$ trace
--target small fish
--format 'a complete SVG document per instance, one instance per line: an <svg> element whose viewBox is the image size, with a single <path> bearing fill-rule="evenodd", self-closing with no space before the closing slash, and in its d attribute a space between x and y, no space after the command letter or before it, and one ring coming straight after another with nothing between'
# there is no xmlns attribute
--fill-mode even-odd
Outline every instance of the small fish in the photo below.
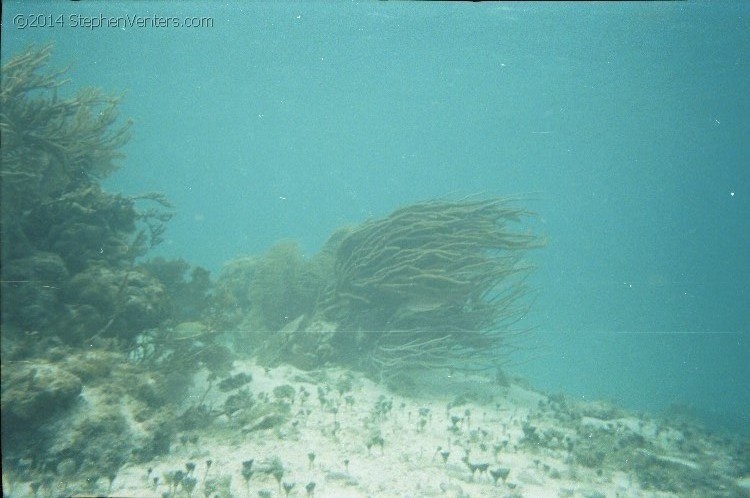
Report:
<svg viewBox="0 0 750 498"><path fill-rule="evenodd" d="M442 302L419 302L417 303L410 303L405 306L405 310L415 313L425 313L437 310L446 304Z"/></svg>
<svg viewBox="0 0 750 498"><path fill-rule="evenodd" d="M200 337L208 333L208 327L200 322L183 322L175 326L172 331L171 338L172 340L181 341L193 339Z"/></svg>

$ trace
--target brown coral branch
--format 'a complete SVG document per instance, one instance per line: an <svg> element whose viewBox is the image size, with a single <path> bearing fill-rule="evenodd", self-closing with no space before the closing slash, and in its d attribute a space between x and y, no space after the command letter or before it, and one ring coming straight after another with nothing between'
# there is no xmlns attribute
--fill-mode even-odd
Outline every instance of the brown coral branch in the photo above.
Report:
<svg viewBox="0 0 750 498"><path fill-rule="evenodd" d="M446 201L431 201L401 208L386 218L368 221L350 231L339 243L334 264L336 283L327 293L322 310L323 316L339 323L344 349L370 350L369 359L378 370L394 370L414 365L430 366L447 365L452 359L483 358L501 346L508 327L514 324L526 312L522 299L528 292L522 278L531 270L531 266L520 261L525 251L544 244L536 234L514 230L513 225L530 214L510 199L493 198L484 200Z"/></svg>

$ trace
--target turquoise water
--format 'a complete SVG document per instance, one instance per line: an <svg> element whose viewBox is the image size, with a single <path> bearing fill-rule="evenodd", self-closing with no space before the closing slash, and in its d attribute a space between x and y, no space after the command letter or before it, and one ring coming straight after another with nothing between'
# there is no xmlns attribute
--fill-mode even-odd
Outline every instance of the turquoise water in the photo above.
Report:
<svg viewBox="0 0 750 498"><path fill-rule="evenodd" d="M336 227L378 216L415 201L475 193L500 194L534 193L528 207L539 213L537 228L548 236L548 246L529 255L539 269L532 279L539 292L528 322L537 326L528 363L519 357L515 369L542 389L560 390L585 399L609 398L630 408L657 411L674 404L686 404L708 420L737 431L750 426L750 291L750 173L750 60L750 7L741 3L705 3L598 5L563 4L323 3L179 3L4 2L2 59L31 43L55 42L53 65L72 64L70 89L92 85L126 93L120 109L136 122L122 170L107 181L108 189L130 193L163 190L178 209L159 252L217 271L225 261L242 254L258 254L283 237L295 239L312 255ZM210 28L130 27L127 19L197 17L210 18ZM16 14L64 16L55 26L20 29L13 21ZM113 27L75 27L72 15L126 20Z"/></svg>

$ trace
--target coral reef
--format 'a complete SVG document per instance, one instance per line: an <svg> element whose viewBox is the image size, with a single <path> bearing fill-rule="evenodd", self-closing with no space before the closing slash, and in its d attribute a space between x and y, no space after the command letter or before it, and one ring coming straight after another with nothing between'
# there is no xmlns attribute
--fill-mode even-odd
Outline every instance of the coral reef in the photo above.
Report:
<svg viewBox="0 0 750 498"><path fill-rule="evenodd" d="M494 198L477 200L423 202L402 208L385 218L367 221L359 226L337 230L314 258L304 259L295 244L286 242L275 245L264 256L235 259L221 271L215 289L216 308L223 309L223 324L236 330L237 350L255 356L265 364L289 363L302 368L314 368L328 363L344 363L387 379L411 368L460 367L496 359L499 350L511 347L514 335L524 330L516 325L526 312L528 287L523 282L533 267L521 260L526 251L543 245L543 238L514 226L531 214L517 206L516 199Z"/></svg>
<svg viewBox="0 0 750 498"><path fill-rule="evenodd" d="M105 192L98 182L117 169L120 149L129 136L129 123L118 125L117 99L89 89L67 98L61 93L65 70L44 73L51 47L32 48L5 63L1 91L2 264L1 423L3 446L3 494L10 496L240 496L314 496L314 491L332 496L379 496L387 493L420 496L607 496L651 493L660 496L748 496L749 442L706 432L678 409L662 421L634 415L609 403L576 403L562 396L539 393L506 376L496 360L527 327L520 323L528 306L526 251L543 246L543 238L517 227L530 215L512 198L490 198L424 202L400 208L388 216L336 231L318 254L308 259L293 241L279 242L262 255L230 260L213 286L208 272L181 259L144 258L163 235L169 203L157 192L135 197ZM494 375L470 370L497 366ZM465 370L444 375L429 369ZM235 360L236 353L255 358Z"/></svg>
<svg viewBox="0 0 750 498"><path fill-rule="evenodd" d="M164 288L167 298L168 315L177 322L198 320L206 316L211 293L211 285L210 274L206 269L199 267L193 267L183 259L170 260L158 257L140 263L138 267L152 277L158 280Z"/></svg>
<svg viewBox="0 0 750 498"><path fill-rule="evenodd" d="M117 169L117 161L121 156L119 149L129 138L130 122L115 127L118 118L117 105L119 99L89 88L80 91L72 98L59 98L58 89L69 81L63 78L67 70L40 72L50 58L52 47L46 46L41 48L33 47L10 59L2 68L3 75L0 96L3 111L0 126L2 140L3 226L5 248L17 249L23 242L14 237L5 239L6 233L23 236L19 226L28 211L58 200L66 193L73 192L90 178L104 178ZM20 221L5 224L15 219Z"/></svg>
<svg viewBox="0 0 750 498"><path fill-rule="evenodd" d="M92 490L105 478L111 487L121 467L131 459L144 461L168 450L176 430L195 431L220 418L245 434L281 427L290 417L298 396L290 386L276 386L273 402L245 387L250 378L229 378L233 360L226 337L231 332L236 352L257 356L266 367L286 362L309 370L336 362L388 378L412 367L455 367L493 357L506 345L524 311L524 277L531 268L520 260L526 250L542 245L539 237L512 227L528 214L509 199L424 202L399 209L387 217L336 231L317 255L307 259L294 241L279 242L262 255L229 261L212 287L209 273L182 260L143 259L162 238L171 205L157 192L134 197L106 192L99 182L117 169L131 124L118 121L117 98L89 89L65 97L66 70L47 71L51 47L31 48L5 62L0 97L2 208L2 428L5 456L16 464L34 456L23 472L37 488L52 477L66 484L62 494L85 492L75 481L85 474ZM185 400L197 371L206 375L207 388L202 395ZM182 479L171 473L170 488L192 490L194 478L180 471ZM214 385L229 392L220 404L209 403ZM280 490L291 493L294 484L275 476ZM352 388L344 382L337 388L341 397ZM383 450L384 438L373 436L372 443ZM335 438L341 426L335 422L330 432ZM328 406L336 419L338 406Z"/></svg>
<svg viewBox="0 0 750 498"><path fill-rule="evenodd" d="M51 46L30 48L4 62L0 92L0 155L2 255L2 303L0 355L2 376L2 412L3 460L20 469L35 493L54 479L61 486L57 494L91 494L97 480L109 479L110 488L119 468L131 458L147 460L168 450L184 394L197 370L204 367L217 376L230 369L232 358L228 350L217 342L217 332L204 323L181 326L180 323L204 320L210 283L208 272L179 261L154 260L139 262L149 249L159 243L170 215L168 201L159 193L130 196L106 192L99 183L118 168L122 147L130 137L130 123L118 120L117 98L90 88L65 96L66 70L48 70ZM83 473L91 489L68 483L81 482Z"/></svg>
<svg viewBox="0 0 750 498"><path fill-rule="evenodd" d="M213 307L218 313L217 323L224 328L237 330L237 350L257 354L262 351L266 362L272 363L280 359L282 331L297 327L303 317L309 318L313 315L324 289L331 282L332 262L325 251L309 259L304 258L296 242L284 241L273 246L263 256L237 258L227 263L220 273L215 285Z"/></svg>
<svg viewBox="0 0 750 498"><path fill-rule="evenodd" d="M2 277L5 283L5 287L2 298L3 322L8 323L23 324L25 328L32 330L40 330L52 325L63 310L60 298L61 290L57 283L67 281L69 276L65 263L59 255L50 252L32 251L27 256L8 261L3 260L2 271Z"/></svg>
<svg viewBox="0 0 750 498"><path fill-rule="evenodd" d="M2 372L2 383L3 429L27 425L34 425L54 417L60 412L71 406L75 402L82 390L82 383L79 377L58 366L39 362L34 364L13 363L4 365Z"/></svg>
<svg viewBox="0 0 750 498"><path fill-rule="evenodd" d="M495 358L500 348L509 346L517 323L526 312L524 278L532 268L521 260L526 250L542 246L543 240L537 235L515 229L513 225L530 214L510 199L492 198L482 200L430 201L401 208L385 218L368 221L357 227L335 233L322 253L333 256L333 282L328 285L310 318L292 331L287 331L284 341L287 351L301 350L318 355L322 345L333 350L331 357L388 378L406 368L458 367L474 362ZM320 330L335 329L335 333L316 336L325 343L310 341L309 328Z"/></svg>
<svg viewBox="0 0 750 498"><path fill-rule="evenodd" d="M147 329L157 326L166 316L166 292L161 283L138 270L122 270L105 266L92 265L71 278L67 285L64 300L69 311L65 329L68 336L77 338L84 341L93 337L115 337L130 344L135 336Z"/></svg>
<svg viewBox="0 0 750 498"><path fill-rule="evenodd" d="M107 336L115 338L126 347L139 332L164 318L155 295L159 293L157 281L134 270L135 260L160 240L165 225L171 214L161 209L170 205L158 192L135 197L106 193L98 183L117 169L122 147L130 137L130 122L120 123L117 110L118 98L87 87L71 97L61 97L67 69L47 71L52 46L32 47L7 61L2 70L0 130L2 137L0 178L2 182L2 296L3 326L14 325L13 330L53 337L69 344L80 344L94 337Z"/></svg>

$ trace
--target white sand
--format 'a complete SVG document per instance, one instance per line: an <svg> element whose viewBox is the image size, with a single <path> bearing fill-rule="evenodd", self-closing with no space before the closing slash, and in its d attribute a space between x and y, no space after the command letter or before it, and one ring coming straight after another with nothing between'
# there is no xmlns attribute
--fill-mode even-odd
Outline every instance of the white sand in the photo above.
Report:
<svg viewBox="0 0 750 498"><path fill-rule="evenodd" d="M313 380L313 375L285 366L267 370L249 362L235 362L235 372L246 371L254 377L248 386L257 399L264 391L273 400L273 387L288 383L298 391L303 386L311 395L303 406L298 395L293 403L290 420L271 429L246 432L222 415L207 429L200 432L197 444L174 444L171 453L145 465L124 467L113 484L113 495L134 497L161 496L170 489L162 483L154 491L151 478L175 470L185 470L185 462L195 462L198 483L191 496L204 496L204 476L208 458L213 462L207 477L231 479L230 487L217 491L218 496L257 497L260 489L270 490L273 496L284 496L274 478L261 472L264 461L278 456L285 470L283 482L296 483L289 496L306 497L305 485L315 481L314 497L508 497L672 497L676 494L641 490L630 475L612 470L601 473L573 462L567 449L531 448L522 443L524 421L532 421L539 432L557 427L554 411L544 407L547 396L516 384L504 388L478 376L428 374L415 397L396 395L360 375L339 369L326 371L324 380ZM469 463L488 463L491 470L501 467L511 469L506 481L495 484L488 472L472 475L463 461L469 448ZM338 404L338 414L325 410L318 401L317 389L328 384L332 390L326 395ZM381 395L392 402L392 412L381 420L373 419L373 409ZM335 387L338 377L353 374L352 390L340 396ZM255 460L248 490L241 475L243 460ZM368 450L365 444L370 434L379 430L385 443L382 449L377 445ZM464 391L472 401L447 410L448 404ZM218 407L227 395L213 389L206 400ZM619 422L649 431L642 421L626 417ZM192 395L198 398L206 386L204 380L197 382ZM462 417L455 432L449 431L451 416ZM617 424L589 417L588 424ZM439 451L450 451L445 464ZM347 405L344 397L353 396L353 405ZM312 467L307 454L316 453ZM188 496L179 488L174 496ZM341 425L334 435L335 421ZM154 470L147 481L148 467ZM495 456L495 446L502 448Z"/></svg>

